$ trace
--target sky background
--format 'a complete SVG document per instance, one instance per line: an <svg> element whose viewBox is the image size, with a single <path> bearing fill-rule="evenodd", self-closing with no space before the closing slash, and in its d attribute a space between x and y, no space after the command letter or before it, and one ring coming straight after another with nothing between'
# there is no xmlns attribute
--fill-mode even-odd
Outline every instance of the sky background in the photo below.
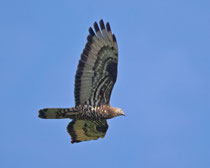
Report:
<svg viewBox="0 0 210 168"><path fill-rule="evenodd" d="M118 0L114 1L110 0L102 1L90 0L86 1L76 0L18 0L9 0L0 2L0 102L1 106L0 129L1 134L0 143L0 168L47 167L53 168L62 167L73 167L77 168L92 167L106 168L104 167L124 168L130 167L147 168L210 168L210 89L209 85L210 79L210 64L209 60L210 54L210 0L152 0L142 1L136 0L122 1ZM81 52L86 42L89 26L102 18L110 23L111 27L117 38L119 49L119 67L118 79L113 91L111 99L111 105L122 108L127 116L108 120L109 128L104 139L76 144L70 144L70 138L66 130L69 119L59 120L43 120L38 118L38 110L47 107L69 107L74 106L74 77Z"/></svg>

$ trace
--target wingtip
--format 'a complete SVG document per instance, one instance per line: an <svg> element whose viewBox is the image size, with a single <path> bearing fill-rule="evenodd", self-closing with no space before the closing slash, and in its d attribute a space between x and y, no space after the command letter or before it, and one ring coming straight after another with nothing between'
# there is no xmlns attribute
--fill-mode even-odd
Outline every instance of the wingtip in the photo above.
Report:
<svg viewBox="0 0 210 168"><path fill-rule="evenodd" d="M111 28L109 22L107 22L106 25L107 32L111 32Z"/></svg>
<svg viewBox="0 0 210 168"><path fill-rule="evenodd" d="M71 140L71 142L72 144L82 142L80 140L76 140L75 139Z"/></svg>
<svg viewBox="0 0 210 168"><path fill-rule="evenodd" d="M113 36L113 41L116 42L117 42L115 35L114 33L113 35L112 38Z"/></svg>
<svg viewBox="0 0 210 168"><path fill-rule="evenodd" d="M106 29L105 28L104 22L102 18L99 22L101 29L102 30Z"/></svg>
<svg viewBox="0 0 210 168"><path fill-rule="evenodd" d="M90 43L92 43L93 39L92 41L92 35L88 35L87 37L87 41Z"/></svg>
<svg viewBox="0 0 210 168"><path fill-rule="evenodd" d="M100 31L99 28L98 24L96 23L98 22L94 22L94 28L96 32Z"/></svg>
<svg viewBox="0 0 210 168"><path fill-rule="evenodd" d="M103 22L103 18L102 20L101 18L99 22Z"/></svg>
<svg viewBox="0 0 210 168"><path fill-rule="evenodd" d="M91 26L89 29L89 31L90 35L94 36L95 34Z"/></svg>

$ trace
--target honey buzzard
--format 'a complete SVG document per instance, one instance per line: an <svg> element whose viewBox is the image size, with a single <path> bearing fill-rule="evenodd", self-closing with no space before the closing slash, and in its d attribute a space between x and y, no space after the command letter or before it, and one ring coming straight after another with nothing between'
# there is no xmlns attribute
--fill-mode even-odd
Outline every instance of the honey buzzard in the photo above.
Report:
<svg viewBox="0 0 210 168"><path fill-rule="evenodd" d="M117 78L118 56L118 48L115 35L111 31L110 24L107 22L105 27L103 20L100 20L100 29L96 21L94 25L95 32L90 26L89 30L89 34L87 38L87 42L83 51L80 58L75 77L75 86L74 90L75 102L75 107L69 108L47 108L39 110L39 117L47 119L55 119L68 118L73 119L74 124L76 120L100 120L100 121L112 118L117 116L124 115L122 109L110 106L110 101L111 93ZM73 124L67 127L69 133L71 134L71 132L68 128L73 128Z"/></svg>

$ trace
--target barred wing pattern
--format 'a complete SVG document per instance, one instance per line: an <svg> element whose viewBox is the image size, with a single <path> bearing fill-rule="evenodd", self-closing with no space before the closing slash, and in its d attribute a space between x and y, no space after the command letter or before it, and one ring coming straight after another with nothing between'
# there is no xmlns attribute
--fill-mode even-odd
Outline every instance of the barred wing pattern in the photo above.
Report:
<svg viewBox="0 0 210 168"><path fill-rule="evenodd" d="M76 143L84 141L95 140L96 140L99 138L104 138L105 135L107 131L108 127L107 121L105 120L100 120L102 121L96 120L91 120L93 121L87 120L73 120L68 124L67 129L68 132L71 137L71 143Z"/></svg>
<svg viewBox="0 0 210 168"><path fill-rule="evenodd" d="M75 78L75 88L74 92L75 96L75 102L76 106L82 104L88 104L94 106L98 106L102 105L109 104L110 100L111 93L117 78L118 54L118 48L115 36L111 31L109 23L107 23L105 28L103 20L100 20L100 29L96 21L94 24L95 33L91 27L89 29L89 34L87 38L87 42L80 59L77 70Z"/></svg>

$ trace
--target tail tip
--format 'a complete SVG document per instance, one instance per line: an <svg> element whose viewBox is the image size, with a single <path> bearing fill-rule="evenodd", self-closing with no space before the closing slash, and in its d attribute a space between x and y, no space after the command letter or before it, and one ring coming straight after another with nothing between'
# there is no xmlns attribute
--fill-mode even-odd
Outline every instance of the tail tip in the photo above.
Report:
<svg viewBox="0 0 210 168"><path fill-rule="evenodd" d="M41 118L46 119L47 118L45 114L46 111L47 113L47 109L41 109L40 111L39 109L39 113L38 117Z"/></svg>

